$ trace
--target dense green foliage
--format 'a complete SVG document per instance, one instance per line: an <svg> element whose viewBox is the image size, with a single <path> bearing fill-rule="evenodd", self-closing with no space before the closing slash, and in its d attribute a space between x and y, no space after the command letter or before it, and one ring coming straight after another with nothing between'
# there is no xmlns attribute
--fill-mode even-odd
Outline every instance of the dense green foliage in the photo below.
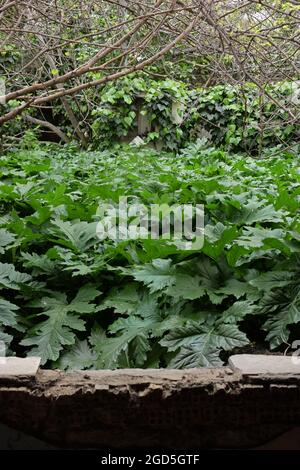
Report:
<svg viewBox="0 0 300 470"><path fill-rule="evenodd" d="M265 87L266 95L262 96L257 86L250 84L241 86L219 85L205 89L201 88L190 88L182 82L170 80L159 81L139 76L129 76L115 83L106 85L102 91L100 104L93 109L93 142L96 147L108 147L114 142L137 131L137 115L139 111L146 116L151 126L150 130L145 133L145 141L157 143L169 150L178 149L204 135L216 145L220 145L231 151L242 151L252 154L260 153L264 146L273 146L299 139L300 125L290 123L290 117L287 111L280 109L279 105L296 111L299 104L299 88L296 82L287 82ZM271 98L278 102L278 107Z"/></svg>
<svg viewBox="0 0 300 470"><path fill-rule="evenodd" d="M138 133L146 143L152 143L157 149L162 148L168 151L176 151L204 136L208 138L210 142L231 152L246 152L251 155L260 155L266 146L287 145L298 141L300 133L299 123L291 121L290 114L284 108L297 112L299 105L299 84L295 81L266 86L264 96L255 85L250 83L242 86L222 85L206 88L192 88L182 82L169 79L157 80L141 74L134 74L102 87L96 103L90 109L82 103L81 111L85 113L85 122L90 131L90 148L100 150L108 149L114 143L125 141L130 142ZM10 122L3 127L4 141L8 134L17 134L25 126L21 117L15 120L13 126ZM72 130L67 122L62 117L57 106L57 123L71 139ZM139 116L143 116L147 123L146 129L141 133L138 124ZM40 131L36 125L36 136L40 136ZM32 115L37 114L32 110Z"/></svg>
<svg viewBox="0 0 300 470"><path fill-rule="evenodd" d="M150 149L117 148L111 151L78 153L71 147L21 150L2 156L0 165L0 337L15 353L41 355L44 364L66 368L165 367L193 367L220 363L232 349L265 342L275 349L286 344L300 319L299 262L300 241L299 210L300 180L298 157L294 154L274 149L267 151L262 159L229 154L199 141L177 154L159 154ZM105 202L116 203L123 194L144 204L165 203L205 203L205 243L201 252L183 251L171 241L144 240L126 241L99 241L96 236L97 207Z"/></svg>

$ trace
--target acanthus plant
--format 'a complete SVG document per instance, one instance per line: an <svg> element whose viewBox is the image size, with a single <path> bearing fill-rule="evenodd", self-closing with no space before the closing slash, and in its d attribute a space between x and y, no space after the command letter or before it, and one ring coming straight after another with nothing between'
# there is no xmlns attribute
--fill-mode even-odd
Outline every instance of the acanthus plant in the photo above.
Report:
<svg viewBox="0 0 300 470"><path fill-rule="evenodd" d="M75 368L166 367L182 368L219 365L233 351L257 347L286 349L300 322L299 255L300 248L299 223L300 179L297 154L275 149L259 159L233 154L206 145L202 140L176 154L158 153L148 148L137 149L117 147L105 152L77 152L71 147L12 151L0 159L0 341L4 341L10 354L39 355L46 367ZM123 195L145 204L199 203L205 205L205 242L201 251L184 251L171 241L153 240L99 240L96 235L96 215L99 204L116 203Z"/></svg>

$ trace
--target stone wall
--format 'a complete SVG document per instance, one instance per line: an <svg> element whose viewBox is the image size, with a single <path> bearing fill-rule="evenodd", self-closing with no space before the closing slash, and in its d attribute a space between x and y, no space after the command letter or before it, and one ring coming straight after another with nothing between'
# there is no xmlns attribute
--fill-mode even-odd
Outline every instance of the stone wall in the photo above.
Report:
<svg viewBox="0 0 300 470"><path fill-rule="evenodd" d="M281 372L278 368L276 372L250 368L244 370L234 368L175 370L141 370L95 371L64 373L60 371L39 370L35 375L21 376L0 375L0 422L15 429L20 430L55 446L70 448L168 448L172 449L205 448L252 448L260 446L300 425L300 377L294 370Z"/></svg>

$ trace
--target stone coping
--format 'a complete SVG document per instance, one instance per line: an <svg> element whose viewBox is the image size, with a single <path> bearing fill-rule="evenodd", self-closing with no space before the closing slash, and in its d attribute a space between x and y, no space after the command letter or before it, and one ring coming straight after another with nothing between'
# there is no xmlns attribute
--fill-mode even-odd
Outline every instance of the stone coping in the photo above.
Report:
<svg viewBox="0 0 300 470"><path fill-rule="evenodd" d="M279 355L262 355L241 354L230 356L227 368L216 368L212 370L231 370L242 375L244 377L264 376L295 377L300 376L300 358L296 357ZM134 369L100 370L76 371L95 379L104 379L108 377L114 378L118 378L122 377L127 380L133 380L137 378L142 381L152 379L180 380L184 374L184 376L192 375L192 377L205 375L205 370L211 370L210 368L201 368L197 369L187 369L183 370L169 369ZM41 360L37 357L18 358L16 357L7 357L5 358L0 358L0 379L19 377L31 379L35 377L39 370Z"/></svg>
<svg viewBox="0 0 300 470"><path fill-rule="evenodd" d="M255 448L296 427L300 427L300 365L290 356L235 355L230 357L229 366L217 368L206 368L179 370L163 369L131 369L63 372L58 370L40 370L38 358L16 359L7 358L0 362L0 423L22 431L56 446L64 448L165 448L175 449L202 448Z"/></svg>
<svg viewBox="0 0 300 470"><path fill-rule="evenodd" d="M38 371L40 365L41 359L37 357L20 358L14 357L8 357L4 358L0 358L0 378L5 377L19 377L17 376L26 377L35 377Z"/></svg>

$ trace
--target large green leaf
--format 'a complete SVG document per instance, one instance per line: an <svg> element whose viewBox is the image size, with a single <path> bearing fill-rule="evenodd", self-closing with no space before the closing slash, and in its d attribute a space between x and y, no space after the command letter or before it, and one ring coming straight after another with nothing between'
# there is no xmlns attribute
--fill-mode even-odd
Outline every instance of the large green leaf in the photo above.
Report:
<svg viewBox="0 0 300 470"><path fill-rule="evenodd" d="M166 289L166 294L177 299L181 299L194 300L200 298L206 294L206 290L201 284L201 276L191 276L187 274L182 273L178 273L176 276L175 283Z"/></svg>
<svg viewBox="0 0 300 470"><path fill-rule="evenodd" d="M51 297L45 297L35 303L34 307L41 307L44 311L38 316L45 316L49 318L41 322L30 331L27 336L21 343L24 346L37 346L31 350L30 355L36 355L41 357L43 365L49 360L56 361L59 357L60 352L64 346L74 344L76 339L74 331L85 331L85 322L81 319L75 313L80 315L85 314L89 314L95 311L95 304L91 303L100 293L95 287L83 286L78 292L75 298L69 304L65 293L53 292Z"/></svg>
<svg viewBox="0 0 300 470"><path fill-rule="evenodd" d="M147 358L147 354L151 348L149 340L161 320L155 299L147 297L134 314L126 318L121 317L112 324L109 329L109 333L113 335L102 340L97 344L95 350L99 355L97 363L100 368L115 368L119 366L119 360L121 353L126 353L131 359L131 363L137 366L142 366L145 362Z"/></svg>
<svg viewBox="0 0 300 470"><path fill-rule="evenodd" d="M97 222L89 223L82 221L73 221L71 222L58 219L52 221L52 227L48 232L56 237L56 243L57 243L72 249L78 252L83 252L93 246L97 243L97 237L96 232Z"/></svg>
<svg viewBox="0 0 300 470"><path fill-rule="evenodd" d="M298 286L293 286L283 291L278 289L274 292L270 292L266 294L261 304L260 313L268 314L269 318L263 325L264 330L268 332L266 339L270 342L271 348L275 348L284 343L288 343L290 334L289 325L300 323L300 292Z"/></svg>
<svg viewBox="0 0 300 470"><path fill-rule="evenodd" d="M221 366L222 362L219 356L221 350L217 350L208 348L199 348L197 344L193 344L186 347L182 347L179 352L170 362L168 365L169 368L176 368L181 369L188 368L211 367Z"/></svg>
<svg viewBox="0 0 300 470"><path fill-rule="evenodd" d="M97 367L102 369L103 368L113 369L119 367L120 354L125 353L129 357L129 348L132 342L133 344L133 360L131 364L141 365L145 362L147 353L150 349L150 345L148 339L148 334L147 330L151 330L151 322L146 322L136 317L131 317L123 321L123 326L122 330L118 335L111 337L107 337L95 345L94 350L97 354ZM121 326L119 323L119 327L121 331Z"/></svg>
<svg viewBox="0 0 300 470"><path fill-rule="evenodd" d="M220 324L224 323L226 324L230 323L231 324L235 324L240 321L242 320L248 315L255 313L255 307L251 302L247 301L238 301L231 305L227 310L223 312L218 323Z"/></svg>
<svg viewBox="0 0 300 470"><path fill-rule="evenodd" d="M0 263L0 289L3 288L18 290L20 289L20 285L25 284L31 280L31 276L27 274L18 272L12 264L4 263Z"/></svg>
<svg viewBox="0 0 300 470"><path fill-rule="evenodd" d="M113 288L106 296L105 298L97 308L98 311L108 309L113 308L116 313L127 314L134 313L140 300L140 297L138 293L138 285L134 283L128 283L124 288L120 289Z"/></svg>
<svg viewBox="0 0 300 470"><path fill-rule="evenodd" d="M16 313L19 309L19 307L6 300L0 298L0 325L6 326L13 327L17 325L17 315Z"/></svg>
<svg viewBox="0 0 300 470"><path fill-rule="evenodd" d="M175 269L172 265L172 261L169 259L156 259L150 264L146 264L140 267L137 267L131 271L131 275L138 281L150 288L150 292L156 292L171 286L176 283L176 274Z"/></svg>
<svg viewBox="0 0 300 470"><path fill-rule="evenodd" d="M269 272L263 273L255 278L250 280L249 283L253 286L263 291L268 292L273 289L286 286L290 284L292 279L296 274L292 272L286 271L271 271Z"/></svg>
<svg viewBox="0 0 300 470"><path fill-rule="evenodd" d="M234 222L238 223L242 223L244 225L251 225L258 222L272 222L272 223L284 221L284 216L287 215L287 212L280 210L276 210L272 204L266 205L265 206L266 200L259 200L256 196L245 205L244 204L240 211L236 215Z"/></svg>
<svg viewBox="0 0 300 470"><path fill-rule="evenodd" d="M11 244L15 241L15 236L5 229L0 228L0 254L3 254L9 246Z"/></svg>
<svg viewBox="0 0 300 470"><path fill-rule="evenodd" d="M18 324L17 317L17 313L16 313L19 309L19 307L4 299L0 298L0 341L3 341L7 346L12 342L13 336L5 331L7 327L11 328L15 328L19 329Z"/></svg>
<svg viewBox="0 0 300 470"><path fill-rule="evenodd" d="M77 370L90 369L95 365L97 357L96 353L92 351L88 344L87 340L81 341L77 340L75 344L71 348L71 349L63 353L56 365L59 369L68 370Z"/></svg>
<svg viewBox="0 0 300 470"><path fill-rule="evenodd" d="M211 327L193 322L189 322L186 326L182 327L176 328L160 341L161 345L168 348L170 351L174 351L181 347L185 347L197 344L198 349L207 351L207 347L212 350L221 348L225 350L229 350L235 347L244 346L249 342L245 334L239 330L237 324L217 324Z"/></svg>
<svg viewBox="0 0 300 470"><path fill-rule="evenodd" d="M4 215L0 219L0 288L3 299L0 303L0 341L11 342L12 353L41 354L47 366L56 367L60 358L65 367L178 367L216 365L222 352L241 347L247 343L247 334L254 341L261 340L263 327L273 348L290 341L290 332L296 333L299 326L298 288L300 241L299 196L300 181L298 157L292 151L284 152L279 149L263 149L260 159L234 154L197 142L177 154L156 153L152 148L119 148L105 151L79 152L72 147L12 151L1 157L0 205ZM96 234L96 213L99 205L112 204L115 208L124 194L128 196L129 204L166 204L205 204L205 244L199 251L185 250L183 244L168 240L98 240ZM239 139L238 130L225 129L230 139ZM125 91L130 101L136 93ZM249 145L256 140L255 134L249 138ZM229 106L236 106L236 96ZM224 92L218 91L221 101ZM21 350L17 342L23 340ZM79 287L88 284L82 292Z"/></svg>

